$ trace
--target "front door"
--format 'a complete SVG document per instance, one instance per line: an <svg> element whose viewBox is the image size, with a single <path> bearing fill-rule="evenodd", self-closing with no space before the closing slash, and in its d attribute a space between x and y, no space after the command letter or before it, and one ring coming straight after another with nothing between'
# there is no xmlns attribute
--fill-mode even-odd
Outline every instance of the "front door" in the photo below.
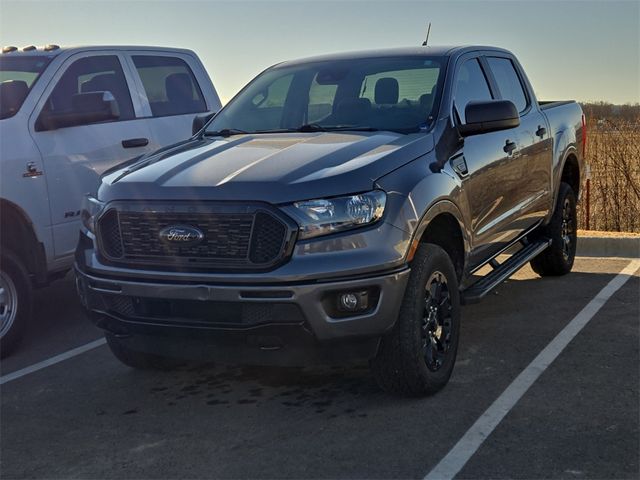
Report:
<svg viewBox="0 0 640 480"><path fill-rule="evenodd" d="M472 266L491 256L516 234L508 229L509 219L513 214L513 178L522 174L518 169L518 162L514 161L518 154L518 128L465 137L461 150L453 158L454 169L461 175L468 208L472 244L471 261ZM486 101L496 98L496 94L491 88L479 59L472 58L464 61L457 72L454 87L454 109L461 123L465 122L464 109L469 101ZM454 165L465 165L462 169Z"/></svg>
<svg viewBox="0 0 640 480"><path fill-rule="evenodd" d="M72 255L77 242L79 227L79 212L83 195L97 192L101 174L106 170L149 151L148 140L149 132L144 120L136 119L129 86L118 53L97 54L93 51L91 55L82 54L71 58L63 68L57 79L44 94L42 103L36 108L30 120L31 133L43 158L49 195L54 241L55 254L57 258ZM49 114L59 112L72 113L74 108L73 95L97 91L110 91L118 105L119 117L111 121L94 123L86 122L60 128L52 128L41 121L42 112Z"/></svg>

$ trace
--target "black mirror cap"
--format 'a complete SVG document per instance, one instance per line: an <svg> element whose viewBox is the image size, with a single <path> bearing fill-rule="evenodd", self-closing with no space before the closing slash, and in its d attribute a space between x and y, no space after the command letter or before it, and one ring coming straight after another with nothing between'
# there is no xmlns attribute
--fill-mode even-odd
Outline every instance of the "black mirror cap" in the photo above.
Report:
<svg viewBox="0 0 640 480"><path fill-rule="evenodd" d="M192 127L192 135L196 136L195 135L200 132L211 119L215 116L217 112L207 112L207 113L195 116L193 120Z"/></svg>
<svg viewBox="0 0 640 480"><path fill-rule="evenodd" d="M466 123L459 126L459 131L462 136L468 136L482 133L486 133L518 127L520 124L520 118L516 107L513 102L506 100L490 100L492 101L473 102L469 102L465 109L465 113Z"/></svg>
<svg viewBox="0 0 640 480"><path fill-rule="evenodd" d="M90 92L75 94L71 96L71 110L60 112L47 112L43 111L36 123L36 131L44 131L73 126L89 124L119 119L120 115L119 108L116 100L112 93L108 91L101 91L97 92Z"/></svg>

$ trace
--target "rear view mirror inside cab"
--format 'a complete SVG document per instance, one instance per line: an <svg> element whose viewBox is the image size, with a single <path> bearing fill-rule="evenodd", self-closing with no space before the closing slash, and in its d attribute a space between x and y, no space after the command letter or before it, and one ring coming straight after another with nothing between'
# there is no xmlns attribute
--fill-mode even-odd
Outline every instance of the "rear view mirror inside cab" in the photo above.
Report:
<svg viewBox="0 0 640 480"><path fill-rule="evenodd" d="M269 93L266 91L262 91L264 92L260 92L252 98L251 102L253 106L257 108L258 107L267 99L267 95Z"/></svg>
<svg viewBox="0 0 640 480"><path fill-rule="evenodd" d="M341 68L338 67L334 68L326 69L318 71L316 78L316 83L320 85L332 85L338 83L344 79L348 72L348 68Z"/></svg>

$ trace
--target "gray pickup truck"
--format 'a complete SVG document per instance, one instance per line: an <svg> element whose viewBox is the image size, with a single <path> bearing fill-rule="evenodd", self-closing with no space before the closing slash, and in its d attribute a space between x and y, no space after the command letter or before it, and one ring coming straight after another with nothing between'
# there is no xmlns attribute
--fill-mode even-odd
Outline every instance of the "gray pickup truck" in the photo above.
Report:
<svg viewBox="0 0 640 480"><path fill-rule="evenodd" d="M477 301L528 262L540 276L566 274L571 270L576 248L576 203L584 173L585 119L576 102L538 102L520 64L510 52L490 46L409 48L334 55L277 64L260 74L212 118L196 118L192 139L160 150L103 177L97 198L87 197L82 210L83 228L76 253L77 289L90 317L104 332L115 357L133 368L170 368L185 357L244 364L309 364L368 360L379 386L389 391L411 395L430 394L445 386L453 370L460 332L460 304ZM478 271L490 264L489 274L478 276Z"/></svg>

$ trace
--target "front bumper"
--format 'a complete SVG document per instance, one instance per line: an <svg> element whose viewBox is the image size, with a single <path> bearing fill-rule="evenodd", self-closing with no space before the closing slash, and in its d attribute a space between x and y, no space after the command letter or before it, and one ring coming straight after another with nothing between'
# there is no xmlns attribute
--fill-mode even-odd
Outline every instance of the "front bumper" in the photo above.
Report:
<svg viewBox="0 0 640 480"><path fill-rule="evenodd" d="M398 315L410 271L404 257L410 238L407 233L387 223L382 223L374 227L306 242L298 242L289 261L274 270L260 273L229 273L146 270L113 266L103 260L96 252L95 238L88 232L81 232L76 255L77 287L83 303L93 321L101 328L133 343L131 347L182 357L199 349L206 355L232 349L234 363L272 363L263 360L264 352L280 352L297 348L298 352L307 353L315 347L342 344L349 351L356 351L359 344L367 344L357 357L371 357L375 352L380 337L392 328ZM363 291L374 292L369 298L370 307L358 314L336 314L336 294ZM255 360L250 359L256 351L260 352Z"/></svg>
<svg viewBox="0 0 640 480"><path fill-rule="evenodd" d="M284 363L277 360L271 362L270 357L286 358L285 364L300 364L314 356L333 359L342 358L345 348L354 358L369 358L375 354L379 337L393 327L397 318L410 270L406 269L367 278L284 285L225 285L174 283L161 283L115 279L88 274L76 266L76 284L82 302L93 322L106 331L124 338L129 337L133 348L178 357L207 358L242 363ZM327 299L339 292L357 291L367 289L379 292L375 305L366 313L336 318L328 307ZM181 318L170 315L173 304L189 308L211 309L207 319ZM161 305L142 312L136 305Z"/></svg>
<svg viewBox="0 0 640 480"><path fill-rule="evenodd" d="M122 333L126 333L127 325L148 325L208 330L239 330L253 328L266 324L306 324L319 341L355 336L380 336L393 327L400 307L409 273L408 268L384 275L368 278L317 283L269 286L233 285L219 285L139 282L98 277L84 272L76 266L76 284L83 303L88 310L119 320L123 328ZM215 323L207 325L200 321L182 320L178 318L161 318L154 316L152 320L138 317L134 314L129 316L113 308L114 300L127 299L152 299L200 302L209 302L213 305L247 305L283 307L269 318L273 321L262 321L257 314L255 321L230 321L228 327ZM359 291L366 288L379 290L379 299L368 313L338 318L332 317L326 310L325 298L337 292ZM274 318L279 315L290 314L290 318ZM295 306L295 309L286 309L287 305Z"/></svg>

